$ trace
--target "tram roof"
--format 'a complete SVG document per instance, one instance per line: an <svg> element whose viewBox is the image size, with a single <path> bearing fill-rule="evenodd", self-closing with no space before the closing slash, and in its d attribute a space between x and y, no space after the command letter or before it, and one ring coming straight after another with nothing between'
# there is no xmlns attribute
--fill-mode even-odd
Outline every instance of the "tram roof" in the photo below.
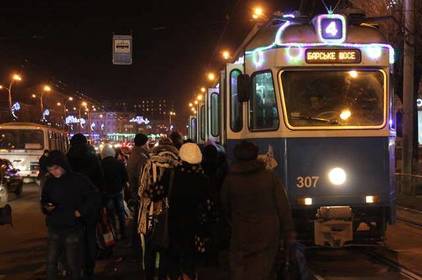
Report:
<svg viewBox="0 0 422 280"><path fill-rule="evenodd" d="M246 46L246 51L251 51L257 48L273 44L276 40L277 34L282 27L283 31L280 33L278 42L287 44L296 43L300 44L315 43L322 43L319 38L318 34L311 21L306 24L298 24L293 21L286 24L286 21L276 21L261 28L252 41ZM388 42L382 33L374 26L366 24L355 25L347 24L347 30L346 39L343 43L356 44L388 44Z"/></svg>

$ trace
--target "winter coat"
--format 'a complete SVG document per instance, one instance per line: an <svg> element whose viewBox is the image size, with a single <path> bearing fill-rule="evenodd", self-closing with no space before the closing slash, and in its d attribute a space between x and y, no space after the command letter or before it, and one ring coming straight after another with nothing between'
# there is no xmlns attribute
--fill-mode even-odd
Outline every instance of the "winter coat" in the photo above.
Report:
<svg viewBox="0 0 422 280"><path fill-rule="evenodd" d="M173 253L188 256L194 255L194 234L198 232L200 225L199 226L198 212L199 202L206 200L208 189L208 179L205 175L203 170L200 165L191 165L187 163L184 163L177 167L174 176L173 187L169 199L169 227L170 249Z"/></svg>
<svg viewBox="0 0 422 280"><path fill-rule="evenodd" d="M223 209L231 224L231 239L230 244L231 258L230 262L232 279L269 279L271 274L278 249L284 233L293 229L291 213L286 194L282 183L271 171L265 170L264 163L256 160L243 161L233 164L223 184L221 195L221 201Z"/></svg>
<svg viewBox="0 0 422 280"><path fill-rule="evenodd" d="M148 159L148 152L144 147L135 146L132 151L127 162L127 170L129 182L129 187L133 198L137 198L140 183L139 181L141 177L143 168L145 164Z"/></svg>
<svg viewBox="0 0 422 280"><path fill-rule="evenodd" d="M103 171L102 170L98 156L97 156L94 148L88 144L84 143L79 143L71 146L68 152L67 157L70 165L73 171L77 173L80 173L88 177L95 186L101 191L103 187L104 183Z"/></svg>
<svg viewBox="0 0 422 280"><path fill-rule="evenodd" d="M104 182L105 180L103 192L106 194L111 195L116 194L121 192L128 181L128 177L126 169L125 164L114 157L110 156L102 159L101 163L104 173Z"/></svg>
<svg viewBox="0 0 422 280"><path fill-rule="evenodd" d="M81 227L82 221L89 223L96 214L97 205L99 205L98 194L94 186L86 176L76 173L67 170L66 173L59 178L49 176L42 191L41 198L41 204L43 211L46 215L46 223L48 227L57 230L66 230ZM57 207L51 212L47 212L43 206L48 203L51 203ZM75 212L77 209L81 214L81 218L75 218Z"/></svg>

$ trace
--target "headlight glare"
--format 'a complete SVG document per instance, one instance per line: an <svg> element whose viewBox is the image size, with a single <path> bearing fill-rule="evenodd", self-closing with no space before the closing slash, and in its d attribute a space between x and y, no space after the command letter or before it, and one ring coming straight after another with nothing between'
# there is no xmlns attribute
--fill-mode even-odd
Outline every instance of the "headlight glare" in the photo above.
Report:
<svg viewBox="0 0 422 280"><path fill-rule="evenodd" d="M331 169L328 174L329 180L332 184L338 186L342 185L346 182L347 176L345 170L339 167L334 167L336 168Z"/></svg>

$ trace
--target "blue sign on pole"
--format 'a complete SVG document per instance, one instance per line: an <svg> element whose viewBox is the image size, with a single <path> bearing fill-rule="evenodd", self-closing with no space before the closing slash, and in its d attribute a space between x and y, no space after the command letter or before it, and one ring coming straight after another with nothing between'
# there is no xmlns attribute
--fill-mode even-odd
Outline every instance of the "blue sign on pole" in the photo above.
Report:
<svg viewBox="0 0 422 280"><path fill-rule="evenodd" d="M113 42L112 46L113 50L113 64L118 65L131 65L132 63L132 36L130 35L113 35Z"/></svg>

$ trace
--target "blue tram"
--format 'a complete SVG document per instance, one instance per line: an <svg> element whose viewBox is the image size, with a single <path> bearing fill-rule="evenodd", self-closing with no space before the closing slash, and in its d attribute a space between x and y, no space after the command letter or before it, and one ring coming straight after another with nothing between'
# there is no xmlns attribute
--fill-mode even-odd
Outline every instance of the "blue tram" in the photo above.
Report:
<svg viewBox="0 0 422 280"><path fill-rule="evenodd" d="M311 19L286 15L275 18L261 28L247 44L236 63L226 65L222 71L219 84L209 90L203 103L199 103L196 119L197 130L190 132L196 135L199 142L204 142L210 138L216 138L225 145L229 158L236 143L244 139L254 142L259 146L262 159L282 178L287 190L300 239L313 241L316 245L329 246L343 246L352 242L382 240L388 223L394 222L395 189L394 180L395 123L392 105L393 96L392 81L394 51L377 28L365 22L365 18L339 14L323 14Z"/></svg>

